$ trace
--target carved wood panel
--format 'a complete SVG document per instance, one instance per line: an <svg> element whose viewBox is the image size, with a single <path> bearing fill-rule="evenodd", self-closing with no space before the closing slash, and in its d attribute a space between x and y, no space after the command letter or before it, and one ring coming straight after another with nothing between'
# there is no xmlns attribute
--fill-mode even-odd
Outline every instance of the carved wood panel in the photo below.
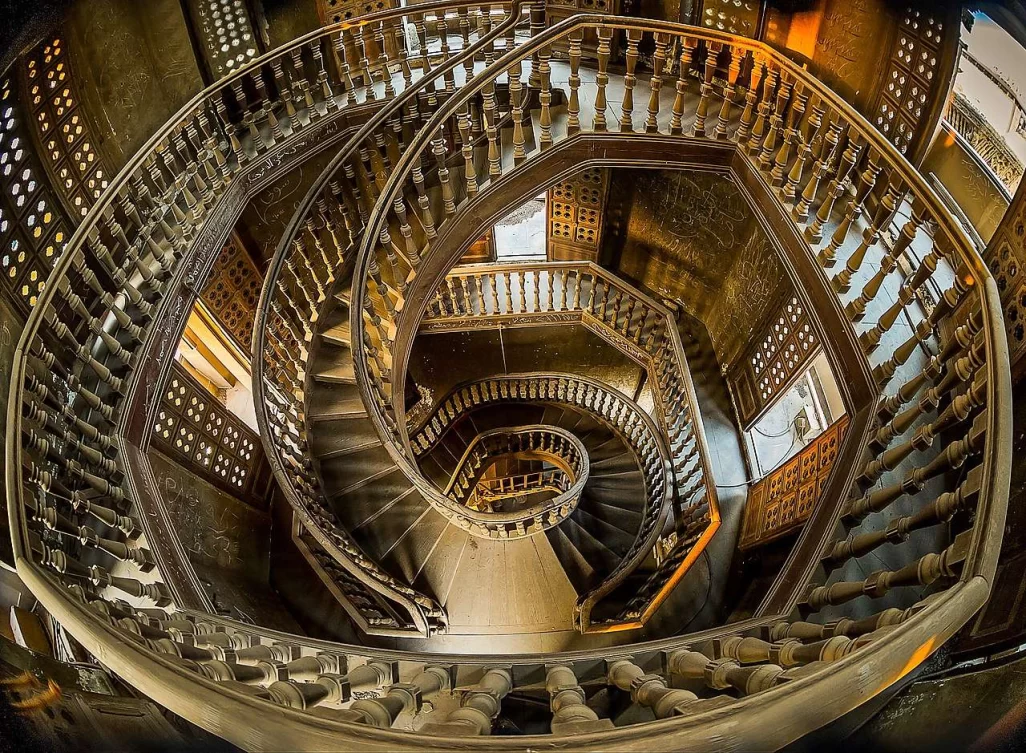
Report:
<svg viewBox="0 0 1026 753"><path fill-rule="evenodd" d="M216 260L201 294L201 298L225 329L235 340L244 352L249 352L256 309L263 280L262 276L253 263L237 235L233 233L228 239Z"/></svg>
<svg viewBox="0 0 1026 753"><path fill-rule="evenodd" d="M604 211L609 183L609 169L591 168L574 175L549 189L546 205L548 259L556 261L583 260L598 262Z"/></svg>
<svg viewBox="0 0 1026 753"><path fill-rule="evenodd" d="M742 550L747 550L763 545L797 529L808 520L832 469L849 422L846 414L836 421L806 447L775 471L752 486L749 490L738 547Z"/></svg>
<svg viewBox="0 0 1026 753"><path fill-rule="evenodd" d="M808 314L796 297L792 296L784 305L778 316L772 320L763 334L731 369L728 380L736 401L743 427L748 427L789 385L792 380L818 351L820 344L811 324Z"/></svg>

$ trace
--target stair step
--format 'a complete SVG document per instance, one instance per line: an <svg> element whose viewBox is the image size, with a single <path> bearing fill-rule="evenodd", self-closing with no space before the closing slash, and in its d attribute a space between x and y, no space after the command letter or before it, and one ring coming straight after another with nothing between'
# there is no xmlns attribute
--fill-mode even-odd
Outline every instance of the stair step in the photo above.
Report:
<svg viewBox="0 0 1026 753"><path fill-rule="evenodd" d="M578 507L572 514L572 519L619 558L622 558L634 543L635 537L626 532Z"/></svg>
<svg viewBox="0 0 1026 753"><path fill-rule="evenodd" d="M333 509L345 528L350 532L354 532L383 515L393 503L411 490L410 482L397 467L383 474L367 481L346 493L341 490L326 489Z"/></svg>
<svg viewBox="0 0 1026 753"><path fill-rule="evenodd" d="M546 537L559 560L568 578L578 594L582 594L589 589L594 579L595 570L584 556L577 549L567 536L561 531L561 527L554 527L545 531Z"/></svg>
<svg viewBox="0 0 1026 753"><path fill-rule="evenodd" d="M451 523L442 531L414 583L414 588L433 594L440 603L445 604L454 577L470 534Z"/></svg>
<svg viewBox="0 0 1026 753"><path fill-rule="evenodd" d="M312 455L317 458L328 458L363 449L372 444L380 444L380 440L370 420L360 422L349 422L345 431L333 431L314 425L309 432L311 451Z"/></svg>
<svg viewBox="0 0 1026 753"><path fill-rule="evenodd" d="M321 368L313 374L313 379L318 382L333 384L356 384L356 378L354 365L351 359L348 358L344 360Z"/></svg>
<svg viewBox="0 0 1026 753"><path fill-rule="evenodd" d="M352 337L348 317L345 320L334 326L321 332L321 337L329 342L347 347L351 347Z"/></svg>
<svg viewBox="0 0 1026 753"><path fill-rule="evenodd" d="M562 522L558 527L566 536L591 566L595 570L607 574L612 571L621 558L601 541L574 520L573 515Z"/></svg>
<svg viewBox="0 0 1026 753"><path fill-rule="evenodd" d="M433 512L431 506L417 491L413 490L404 495L388 508L386 512L373 518L354 532L354 537L369 557L380 562L420 519L422 515Z"/></svg>
<svg viewBox="0 0 1026 753"><path fill-rule="evenodd" d="M414 526L395 544L381 564L407 584L413 584L448 524L448 519L430 507L428 512L420 517Z"/></svg>
<svg viewBox="0 0 1026 753"><path fill-rule="evenodd" d="M320 470L325 490L350 489L374 477L380 476L383 472L395 467L391 457L384 446L380 445L353 452L337 457L333 457L321 462Z"/></svg>
<svg viewBox="0 0 1026 753"><path fill-rule="evenodd" d="M363 420L368 417L363 402L357 397L348 397L342 394L329 398L314 400L308 400L308 419L313 422L334 421L346 421Z"/></svg>
<svg viewBox="0 0 1026 753"><path fill-rule="evenodd" d="M591 496L586 489L580 500L579 507L596 519L603 520L628 534L635 535L641 524L643 517L641 510L621 507L600 502Z"/></svg>

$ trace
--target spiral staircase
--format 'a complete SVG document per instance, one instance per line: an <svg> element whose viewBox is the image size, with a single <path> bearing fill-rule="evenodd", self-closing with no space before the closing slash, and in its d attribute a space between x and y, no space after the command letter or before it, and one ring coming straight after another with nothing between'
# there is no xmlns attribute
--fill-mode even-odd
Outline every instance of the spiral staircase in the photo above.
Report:
<svg viewBox="0 0 1026 753"><path fill-rule="evenodd" d="M245 749L404 749L583 750L778 749L868 717L907 683L988 600L1000 552L1012 461L1010 370L997 285L976 250L923 177L879 131L807 70L761 42L703 28L636 18L581 13L545 28L529 3L483 5L449 0L378 12L319 30L252 61L196 96L133 157L81 223L34 308L17 348L8 409L6 455L8 506L18 575L61 626L112 672L173 713ZM552 183L587 167L694 168L733 178L770 232L840 384L850 425L810 520L750 617L693 631L676 618L674 594L724 529L720 498L734 479L707 439L703 411L674 313L623 278L587 261L461 266L464 253L493 223ZM190 570L169 522L147 508L136 448L146 445L184 313L236 213L242 191L288 169L292 158L325 132L341 133L332 157L294 215L265 276L252 346L257 417L265 453L293 516L292 543L360 636L348 643L290 634L216 615ZM558 325L598 338L645 373L646 403L578 370L474 373L425 405L410 404L411 352L430 333ZM518 728L497 724L503 708L542 707ZM929 281L944 291L927 312L916 295ZM609 65L613 45L624 51L624 66Z"/></svg>

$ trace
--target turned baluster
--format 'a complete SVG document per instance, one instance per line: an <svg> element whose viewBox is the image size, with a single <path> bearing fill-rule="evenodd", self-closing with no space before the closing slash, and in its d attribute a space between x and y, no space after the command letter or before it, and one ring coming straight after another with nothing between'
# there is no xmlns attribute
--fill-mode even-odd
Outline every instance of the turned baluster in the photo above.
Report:
<svg viewBox="0 0 1026 753"><path fill-rule="evenodd" d="M832 280L832 286L837 293L846 293L850 289L851 279L861 268L869 250L879 243L884 227L890 223L902 199L904 188L900 181L894 181L888 185L870 224L864 230L862 240L857 248L848 258L843 269ZM856 303L848 315L864 313L864 305Z"/></svg>
<svg viewBox="0 0 1026 753"><path fill-rule="evenodd" d="M441 65L444 66L449 62L451 49L448 40L448 18L444 10L436 16L437 22L437 30L440 40ZM443 74L444 84L444 91L448 94L454 93L456 89L454 72L451 69Z"/></svg>
<svg viewBox="0 0 1026 753"><path fill-rule="evenodd" d="M945 367L950 368L949 360L966 351L972 344L982 327L982 316L977 311L965 323L957 327L940 354L931 358L921 372L904 384L892 397L881 397L878 412L881 417L892 416L906 403L912 399L927 383L933 382L939 377Z"/></svg>
<svg viewBox="0 0 1026 753"><path fill-rule="evenodd" d="M462 145L461 149L464 160L465 189L467 198L476 196L479 191L473 152L474 152L471 135L472 126L469 108L465 106L463 112L458 116L459 130Z"/></svg>
<svg viewBox="0 0 1026 753"><path fill-rule="evenodd" d="M792 151L798 143L798 157L791 169L798 169L800 178L800 168L805 138L802 128L809 129L810 125L805 122L805 114L809 96L804 90L804 85L799 81L794 85L792 105L787 117L787 123L784 133L784 140L775 158L773 167L770 173L771 185L781 187L781 195L786 199L794 199L794 187L798 181L798 177L791 183L788 168Z"/></svg>
<svg viewBox="0 0 1026 753"><path fill-rule="evenodd" d="M670 135L680 135L683 131L683 117L688 79L697 41L691 37L686 37L682 40L679 61L679 70L676 85L676 92L671 114Z"/></svg>
<svg viewBox="0 0 1026 753"><path fill-rule="evenodd" d="M365 92L365 100L369 101L377 99L374 89L374 81L370 67L368 55L368 46L364 34L364 27L361 23L352 28L353 43L359 57L356 63L358 70L364 84Z"/></svg>
<svg viewBox="0 0 1026 753"><path fill-rule="evenodd" d="M406 287L406 277L400 267L398 255L396 252L387 224L384 224L379 233L379 240L380 248L384 250L391 274L391 278L400 298L405 297Z"/></svg>
<svg viewBox="0 0 1026 753"><path fill-rule="evenodd" d="M416 65L422 70L421 80L427 80L431 70L427 38L426 17L424 14L417 14L414 18L413 22L418 40L418 47L419 57ZM426 87L428 104L432 109L437 103L434 87Z"/></svg>
<svg viewBox="0 0 1026 753"><path fill-rule="evenodd" d="M828 586L813 587L810 591L806 600L809 610L817 611L827 606L834 606L845 603L864 595L870 598L881 598L894 588L906 586L928 586L940 579L954 577L965 558L968 550L967 531L957 537L954 542L941 553L929 553L899 570L877 570L861 581L841 581Z"/></svg>
<svg viewBox="0 0 1026 753"><path fill-rule="evenodd" d="M579 91L581 83L581 78L579 73L582 50L583 30L576 29L568 34L569 43L568 52L570 71L568 82L570 92L567 105L568 120L567 125L567 133L570 137L580 131L580 106Z"/></svg>
<svg viewBox="0 0 1026 753"><path fill-rule="evenodd" d="M781 134L784 124L784 113L788 106L794 84L790 74L780 70L779 77L779 84L777 88L775 101L771 109L768 122L769 128L762 144L758 162L761 171L768 171L773 163L777 147L777 141Z"/></svg>
<svg viewBox="0 0 1026 753"><path fill-rule="evenodd" d="M438 165L437 174L440 185L443 203L443 209L445 217L452 216L456 211L455 197L450 180L450 174L447 165L447 150L444 129L444 123L439 128L436 136L432 141L432 150Z"/></svg>
<svg viewBox="0 0 1026 753"><path fill-rule="evenodd" d="M970 430L965 438L953 441L925 465L916 467L907 472L900 482L865 494L858 498L851 500L844 514L846 518L856 521L871 513L882 511L906 494L912 496L923 489L927 481L942 473L961 467L969 457L980 451L984 444L986 431L985 427L986 411L982 411L976 417Z"/></svg>
<svg viewBox="0 0 1026 753"><path fill-rule="evenodd" d="M511 111L511 118L513 125L513 151L514 163L518 164L526 158L525 142L525 136L523 124L524 114L523 108L524 100L524 90L521 80L522 64L519 60L507 71Z"/></svg>
<svg viewBox="0 0 1026 753"><path fill-rule="evenodd" d="M403 237L405 250L404 258L412 269L416 269L420 262L420 251L413 236L413 230L409 223L407 206L401 192L396 197L393 203L393 209L398 219L400 227L400 232Z"/></svg>
<svg viewBox="0 0 1026 753"><path fill-rule="evenodd" d="M966 292L975 286L975 278L963 268L957 272L954 285L947 291L928 316L919 322L912 336L894 350L891 356L873 369L874 376L881 386L885 386L894 375L899 367L907 362L916 349L932 335L937 326L948 313L955 308ZM966 347L979 328L980 317L974 313L964 327L960 327L955 330L953 341L956 346ZM950 341L944 349L948 350L953 346Z"/></svg>
<svg viewBox="0 0 1026 753"><path fill-rule="evenodd" d="M786 678L784 668L778 664L761 664L754 666L743 666L739 661L729 658L711 659L702 653L686 650L672 652L667 661L671 672L684 680L688 685L697 690L704 688L715 690L733 689L742 695L750 695L770 689Z"/></svg>
<svg viewBox="0 0 1026 753"><path fill-rule="evenodd" d="M610 661L607 673L607 682L625 692L629 692L632 701L651 710L659 720L683 713L687 706L697 701L699 697L687 690L670 688L666 679L659 675L646 673L641 667L626 659Z"/></svg>
<svg viewBox="0 0 1026 753"><path fill-rule="evenodd" d="M321 98L325 105L325 113L329 112L333 107L337 106L334 93L331 86L330 76L324 61L324 56L320 40L316 40L308 44L317 72L316 76L317 84L320 90Z"/></svg>
<svg viewBox="0 0 1026 753"><path fill-rule="evenodd" d="M420 211L420 217L421 225L429 242L438 236L435 228L434 219L431 203L426 191L423 173L419 165L415 165L412 170L411 177L413 183L417 194L417 200Z"/></svg>
<svg viewBox="0 0 1026 753"><path fill-rule="evenodd" d="M528 313L527 303L526 292L527 276L522 272L518 270L515 273L519 290L519 311L516 313Z"/></svg>
<svg viewBox="0 0 1026 753"><path fill-rule="evenodd" d="M834 542L824 557L824 566L829 569L837 567L850 559L861 557L886 544L900 544L907 540L912 532L948 522L958 512L969 508L979 494L983 467L978 466L968 473L967 479L954 491L945 492L912 514L899 517L888 522L887 527L878 531L859 534L852 533L846 539Z"/></svg>
<svg viewBox="0 0 1026 753"><path fill-rule="evenodd" d="M740 148L747 149L751 144L751 135L760 96L760 83L763 82L767 66L753 50L747 54L750 61L749 70L749 78L745 100L745 104L740 117L736 140Z"/></svg>
<svg viewBox="0 0 1026 753"><path fill-rule="evenodd" d="M918 291L933 275L941 258L947 255L943 247L945 241L939 238L934 240L929 254L927 254L911 276L903 281L895 301L879 318L876 324L860 336L860 341L866 353L871 353L878 345L883 335L893 327L902 311L912 302ZM919 209L918 202L913 205L912 218L921 226L924 220L925 208ZM906 237L903 229L903 237L899 240L907 249Z"/></svg>
<svg viewBox="0 0 1026 753"><path fill-rule="evenodd" d="M402 711L408 711L414 714L419 713L424 699L429 699L440 692L449 688L450 684L448 672L442 667L428 666L408 683L399 683L389 686L383 695L377 698L356 700L350 708L361 715L366 723L376 727L390 728Z"/></svg>
<svg viewBox="0 0 1026 753"><path fill-rule="evenodd" d="M953 362L946 370L944 377L924 393L922 397L915 405L896 415L876 432L869 446L880 451L888 447L895 437L899 436L912 426L918 418L931 412L939 406L942 398L950 392L960 383L969 382L974 374L985 365L985 340L979 337L973 347L962 357Z"/></svg>
<svg viewBox="0 0 1026 753"><path fill-rule="evenodd" d="M846 191L850 173L858 159L861 148L859 141L860 136L856 133L850 133L847 145L841 153L840 162L828 187L825 199L820 205L813 223L806 228L805 233L806 240L812 243L817 243L821 241L823 236L823 227L830 218L835 204ZM828 169L825 165L824 170Z"/></svg>
<svg viewBox="0 0 1026 753"><path fill-rule="evenodd" d="M913 206L909 219L903 226L891 248L885 252L877 271L864 286L859 296L851 301L844 309L851 321L860 321L864 316L867 305L877 297L884 281L897 266L898 260L915 238L918 230L924 220L925 208L917 200Z"/></svg>
<svg viewBox="0 0 1026 753"><path fill-rule="evenodd" d="M373 32L375 43L378 48L377 66L380 71L380 75L384 83L384 91L385 99L390 99L395 96L396 91L392 80L392 76L389 67L389 62L388 53L386 45L386 38L390 38L392 35L386 31L385 21L382 21L374 25Z"/></svg>
<svg viewBox="0 0 1026 753"><path fill-rule="evenodd" d="M571 667L560 665L546 666L546 690L549 694L550 708L553 713L550 730L553 735L570 735L593 731L599 731L613 728L612 720L604 718L600 719L597 713L587 705L585 693Z"/></svg>
<svg viewBox="0 0 1026 753"><path fill-rule="evenodd" d="M700 86L700 99L696 111L696 119L692 131L692 136L703 137L707 136L706 127L706 122L708 115L711 98L714 90L713 79L717 66L719 53L722 48L722 44L713 42L706 43L703 80Z"/></svg>
<svg viewBox="0 0 1026 753"><path fill-rule="evenodd" d="M423 729L427 734L463 734L477 736L491 734L493 724L501 708L501 701L512 689L512 675L509 669L501 668L489 668L474 688L464 691L460 703L460 708L448 714L444 721L427 723Z"/></svg>
<svg viewBox="0 0 1026 753"><path fill-rule="evenodd" d="M305 74L305 68L301 56L301 49L297 47L292 49L290 53L293 64L292 86L296 99L303 102L309 119L314 121L320 114L315 106L309 82Z"/></svg>
<svg viewBox="0 0 1026 753"><path fill-rule="evenodd" d="M485 38L491 32L491 6L483 5L478 8L478 25L477 36L478 40ZM484 53L485 68L490 67L494 61L495 54L494 43L487 43Z"/></svg>
<svg viewBox="0 0 1026 753"><path fill-rule="evenodd" d="M859 187L847 204L843 219L836 229L829 242L821 251L819 255L819 261L824 268L833 267L837 250L844 244L851 229L862 215L866 201L872 192L881 169L877 162L879 156L875 149L870 149L866 163L866 166L859 179ZM863 233L871 236L872 223ZM831 201L829 196L826 201Z"/></svg>
<svg viewBox="0 0 1026 753"><path fill-rule="evenodd" d="M986 379L980 379L963 393L956 396L935 421L919 428L909 440L879 455L868 464L865 469L855 481L864 488L871 486L886 472L894 469L914 451L924 452L930 448L938 435L969 418L975 410L983 405L985 398ZM919 416L913 415L909 418L902 415L903 423L910 425Z"/></svg>
<svg viewBox="0 0 1026 753"><path fill-rule="evenodd" d="M621 115L619 122L620 132L633 132L633 110L634 106L633 93L637 79L635 73L638 56L638 46L642 36L641 30L627 28L626 33L627 44L625 53L626 61L626 69L623 79L624 90L621 107Z"/></svg>
<svg viewBox="0 0 1026 753"><path fill-rule="evenodd" d="M609 79L607 71L611 47L612 29L601 25L596 31L598 40L596 53L597 57L597 63L596 84L597 88L594 105L595 109L593 124L593 132L603 132L607 131L606 110L607 106L606 89Z"/></svg>
<svg viewBox="0 0 1026 753"><path fill-rule="evenodd" d="M497 108L495 94L495 83L491 79L482 90L482 103L484 116L486 137L488 142L488 168L489 178L497 178L502 174L501 162L501 154L498 141L497 114Z"/></svg>
<svg viewBox="0 0 1026 753"><path fill-rule="evenodd" d="M762 149L766 139L767 125L773 109L774 95L780 75L779 71L771 67L767 61L760 100L757 108L755 122L752 127L746 148L750 156L756 157Z"/></svg>

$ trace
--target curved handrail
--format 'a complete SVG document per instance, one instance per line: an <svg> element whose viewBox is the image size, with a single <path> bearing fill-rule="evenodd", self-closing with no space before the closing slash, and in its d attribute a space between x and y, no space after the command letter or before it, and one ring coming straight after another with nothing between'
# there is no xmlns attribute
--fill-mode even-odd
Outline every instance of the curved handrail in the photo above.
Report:
<svg viewBox="0 0 1026 753"><path fill-rule="evenodd" d="M507 19L458 55L446 60L401 93L390 99L342 145L310 189L289 223L268 269L257 306L253 334L253 390L260 436L267 438L273 437L267 414L269 402L264 372L268 318L272 313L271 302L277 291L277 283L292 247L293 239L334 174L371 136L403 108L440 81L446 80L466 60L471 60L522 21L522 9L528 0L483 5L469 1L418 3L416 10L423 12L456 8L500 7L508 10ZM264 439L265 453L274 475L292 507L321 546L325 547L341 564L348 564L351 558L334 546L317 521L308 511L282 457L280 443ZM412 605L409 599L389 588L388 595L407 605ZM392 16L401 16L411 12L411 7L387 11Z"/></svg>
<svg viewBox="0 0 1026 753"><path fill-rule="evenodd" d="M453 501L450 519L473 534L487 538L532 535L558 525L575 510L589 478L589 462L587 450L579 439L571 433L558 427L542 425L528 425L489 430L477 435L462 454L443 493ZM477 461L487 460L490 455L528 452L533 459L543 459L557 466L560 472L569 479L569 486L547 500L510 512L497 512L471 508L465 503L477 480L474 474L481 466ZM525 438L530 446L530 450L509 449L523 446Z"/></svg>
<svg viewBox="0 0 1026 753"><path fill-rule="evenodd" d="M701 636L675 638L675 649L652 660L634 656L606 662L603 671L606 681L658 716L655 722L559 738L563 747L643 749L687 745L696 749L783 747L808 732L819 729L903 681L987 601L999 554L1011 463L1010 376L996 284L942 205L900 157L892 163L888 144L878 135L866 139L915 193L924 214L937 221L939 240L968 272L958 280L963 292L938 304L938 320L946 320L966 303L979 303L979 309L945 342L970 365L982 358L969 390L956 396L974 417L972 426L947 455L957 459L964 452L981 459L957 490L942 495L955 509L975 501L975 521L945 551L927 555L898 571L881 571L858 583L840 580L811 589L805 605L820 623L789 619L770 627L767 641L744 625L711 646L695 643ZM389 703L364 698L347 709L326 709L326 716L310 715L299 682L282 681L246 693L221 673L234 671L222 652L173 640L188 624L166 625L149 613L131 611L80 588L74 592L41 569L28 550L27 499L23 489L21 417L28 340L23 336L14 364L14 387L8 407L7 472L10 517L18 572L51 614L106 664L170 710L251 748L333 748L344 742L372 749L395 749L407 746L452 748L452 738L376 727L394 722L394 709L414 709L422 689L436 693L445 671L407 675L412 683L383 690ZM816 614L823 605L838 606L857 596L878 597L897 585L928 585L940 578L956 579L953 585L904 610L889 609L866 618ZM514 751L553 744L552 736L463 738L463 747ZM713 694L707 701L671 684L671 671ZM887 397L880 409L892 413L917 394L912 389ZM797 724L780 725L781 714L798 709ZM836 542L849 548L867 546L866 539ZM739 699L720 694L725 683L742 695ZM763 101L765 119L783 115ZM687 28L687 35L716 39L703 30ZM737 638L746 637L742 667ZM545 657L555 663L570 659L558 653ZM426 655L414 672L432 661ZM882 381L891 378L877 365ZM649 674L654 666L667 676Z"/></svg>
<svg viewBox="0 0 1026 753"><path fill-rule="evenodd" d="M347 22L315 30L251 61L197 93L132 156L85 215L50 274L15 348L11 371L11 391L7 410L10 430L6 445L9 515L24 519L11 527L15 558L29 550L22 498L23 474L17 451L23 432L21 408L25 393L26 359L44 324L55 321L51 310L58 291L72 300L77 313L83 310L82 299L74 286L63 286L73 268L92 289L103 284L86 262L85 248L89 248L98 267L111 275L116 286L104 302L104 317L118 321L140 345L148 330L123 311L130 305L140 308L148 317L160 310L165 277L180 266L196 227L203 224L245 163L276 147L281 137L306 127L299 115L305 110L308 122L322 115L318 107L329 108L334 96L329 87L333 76L347 76L345 64L340 69L324 66L321 42L334 40L340 48L346 31L420 10L407 8L370 14L354 22ZM256 79L261 119L259 124L244 84ZM320 75L312 82L307 79L303 54L308 48ZM279 88L280 99L269 104L265 71ZM108 394L117 401L129 386L102 376L99 380L119 386ZM118 220L114 210L120 203L130 224L126 230ZM116 348L112 341L97 334L94 348ZM352 80L339 90L355 101ZM244 114L239 121L230 118L229 103ZM293 92L306 97L298 109L292 106ZM310 94L311 86L323 88L323 101ZM103 405L118 422L117 406ZM126 304L119 301L125 290L130 292ZM423 7L447 7L450 3L437 3ZM277 118L273 112L281 106L284 110ZM84 350L83 358L91 357L92 350ZM87 389L80 379L75 384Z"/></svg>

